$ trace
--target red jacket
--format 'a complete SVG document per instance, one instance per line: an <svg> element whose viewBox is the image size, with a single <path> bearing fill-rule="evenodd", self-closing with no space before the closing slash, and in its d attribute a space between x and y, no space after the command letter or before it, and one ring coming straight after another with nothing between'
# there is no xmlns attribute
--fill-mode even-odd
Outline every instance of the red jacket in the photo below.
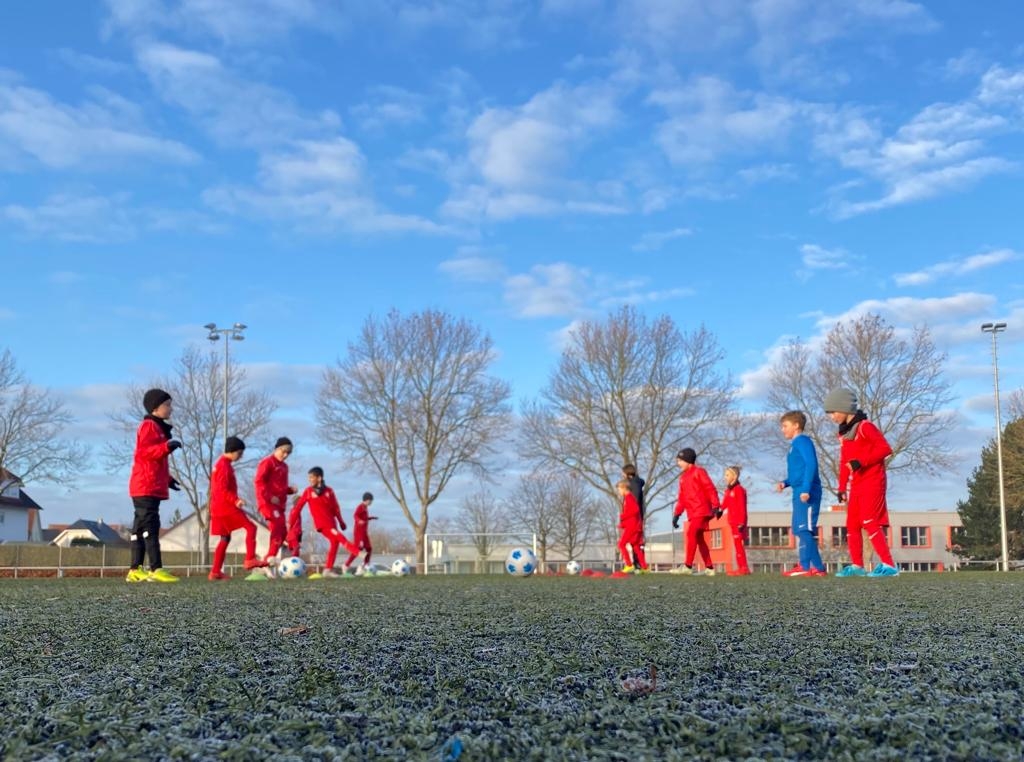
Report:
<svg viewBox="0 0 1024 762"><path fill-rule="evenodd" d="M619 519L619 529L622 530L624 535L628 535L642 532L643 526L643 521L638 502L632 493L628 493L624 496Z"/></svg>
<svg viewBox="0 0 1024 762"><path fill-rule="evenodd" d="M272 454L259 461L254 480L258 510L263 513L279 511L282 517L284 514L289 488L288 480L289 474L287 463L278 459ZM271 497L278 497L277 504L272 502Z"/></svg>
<svg viewBox="0 0 1024 762"><path fill-rule="evenodd" d="M222 455L214 466L211 476L210 495L210 517L220 517L232 515L239 510L238 503L239 498L237 483L232 460Z"/></svg>
<svg viewBox="0 0 1024 762"><path fill-rule="evenodd" d="M747 511L747 494L745 488L738 481L724 490L721 505L722 509L726 514L728 524L732 527L746 526L748 522Z"/></svg>
<svg viewBox="0 0 1024 762"><path fill-rule="evenodd" d="M887 505L886 501L887 479L885 461L892 452L892 448L876 426L866 419L855 424L847 434L839 436L840 445L839 490L848 493L848 512L862 511L862 515L877 517L882 525L888 525ZM849 465L851 460L858 460L861 467L853 472Z"/></svg>
<svg viewBox="0 0 1024 762"><path fill-rule="evenodd" d="M301 522L301 509L308 503L316 531L323 532L334 529L339 525L342 530L346 530L346 525L341 515L340 508L333 489L325 485L318 496L313 486L306 488L294 505L288 517L288 526L293 527Z"/></svg>
<svg viewBox="0 0 1024 762"><path fill-rule="evenodd" d="M685 471L681 472L679 480L679 495L673 516L678 516L686 511L689 521L693 521L712 517L720 504L717 490L707 473L702 467L692 465Z"/></svg>
<svg viewBox="0 0 1024 762"><path fill-rule="evenodd" d="M168 499L170 478L169 463L169 450L167 444L171 438L171 425L160 419L147 415L140 424L137 433L137 437L129 483L129 492L131 497L153 497L162 500Z"/></svg>
<svg viewBox="0 0 1024 762"><path fill-rule="evenodd" d="M354 511L354 526L353 530L354 534L354 538L357 544L360 539L365 540L368 536L368 522L377 518L376 516L370 516L367 507L364 503L360 503Z"/></svg>

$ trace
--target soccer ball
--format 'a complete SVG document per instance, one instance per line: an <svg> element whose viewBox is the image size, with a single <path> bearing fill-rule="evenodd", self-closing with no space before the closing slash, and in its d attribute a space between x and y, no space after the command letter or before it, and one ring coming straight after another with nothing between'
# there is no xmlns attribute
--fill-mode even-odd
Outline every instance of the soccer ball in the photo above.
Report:
<svg viewBox="0 0 1024 762"><path fill-rule="evenodd" d="M505 565L505 569L510 575L520 577L525 577L534 573L538 565L536 556L532 550L528 548L518 547L512 549L506 558Z"/></svg>
<svg viewBox="0 0 1024 762"><path fill-rule="evenodd" d="M565 569L566 573L574 576L579 575L582 570L582 566L577 560L572 560L567 563Z"/></svg>
<svg viewBox="0 0 1024 762"><path fill-rule="evenodd" d="M279 564L277 570L277 576L280 578L296 578L304 576L306 571L306 565L300 557L294 556L283 559Z"/></svg>
<svg viewBox="0 0 1024 762"><path fill-rule="evenodd" d="M407 576L410 572L410 566L404 559L396 559L391 566L391 573L395 576Z"/></svg>

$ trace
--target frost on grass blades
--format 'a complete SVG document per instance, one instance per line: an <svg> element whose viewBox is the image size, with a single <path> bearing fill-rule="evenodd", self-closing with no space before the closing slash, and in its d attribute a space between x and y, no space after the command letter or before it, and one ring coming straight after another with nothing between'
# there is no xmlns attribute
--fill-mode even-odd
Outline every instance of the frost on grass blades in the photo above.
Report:
<svg viewBox="0 0 1024 762"><path fill-rule="evenodd" d="M304 576L306 571L306 566L304 562L301 558L293 556L286 558L280 562L277 572L278 578L298 578Z"/></svg>
<svg viewBox="0 0 1024 762"><path fill-rule="evenodd" d="M396 559L391 566L391 573L395 576L407 576L410 572L410 566L404 559Z"/></svg>
<svg viewBox="0 0 1024 762"><path fill-rule="evenodd" d="M518 547L512 549L506 558L505 567L506 571L512 576L523 577L529 576L534 573L537 568L537 558L533 551L528 548Z"/></svg>

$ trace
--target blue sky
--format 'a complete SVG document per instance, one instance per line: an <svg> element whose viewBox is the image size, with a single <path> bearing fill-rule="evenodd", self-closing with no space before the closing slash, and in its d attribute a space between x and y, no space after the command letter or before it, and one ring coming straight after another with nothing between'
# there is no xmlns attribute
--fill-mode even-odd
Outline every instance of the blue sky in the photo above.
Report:
<svg viewBox="0 0 1024 762"><path fill-rule="evenodd" d="M704 322L722 342L748 410L759 409L765 370L777 348L795 335L813 342L839 319L874 310L902 330L926 323L949 360L963 426L955 435L963 466L946 475L893 486L895 508L952 508L992 428L991 354L981 322L1005 319L1011 328L999 339L1003 390L1024 386L1021 189L1024 148L1024 22L1018 1L913 3L908 0L582 0L335 3L317 0L108 0L104 2L39 0L4 6L0 36L0 339L33 382L59 390L80 419L82 439L97 445L109 436L106 413L122 404L124 386L164 373L189 342L204 343L203 323L244 321L250 327L236 357L283 405L274 425L297 439L294 469L337 462L315 442L311 403L321 368L337 359L368 314L436 307L473 319L491 334L500 357L494 372L512 381L516 400L534 396L554 366L567 327L629 302L652 315L667 313L685 330ZM32 485L51 522L89 516L121 521L130 514L123 481L96 466L75 491ZM761 506L774 509L778 499L764 492ZM368 480L351 474L353 493Z"/></svg>

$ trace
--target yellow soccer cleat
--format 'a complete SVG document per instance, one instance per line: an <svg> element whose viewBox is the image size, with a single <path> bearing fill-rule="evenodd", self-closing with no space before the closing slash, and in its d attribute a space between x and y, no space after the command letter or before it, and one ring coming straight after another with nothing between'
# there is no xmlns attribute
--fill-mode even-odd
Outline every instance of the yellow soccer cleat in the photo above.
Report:
<svg viewBox="0 0 1024 762"><path fill-rule="evenodd" d="M627 565L622 568L623 573L631 573L635 572L635 566L631 565Z"/></svg>
<svg viewBox="0 0 1024 762"><path fill-rule="evenodd" d="M126 577L126 582L133 583L144 582L148 580L149 574L146 570L140 567L141 568L130 569Z"/></svg>
<svg viewBox="0 0 1024 762"><path fill-rule="evenodd" d="M156 582L169 583L180 582L179 578L162 568L151 571L147 579Z"/></svg>

